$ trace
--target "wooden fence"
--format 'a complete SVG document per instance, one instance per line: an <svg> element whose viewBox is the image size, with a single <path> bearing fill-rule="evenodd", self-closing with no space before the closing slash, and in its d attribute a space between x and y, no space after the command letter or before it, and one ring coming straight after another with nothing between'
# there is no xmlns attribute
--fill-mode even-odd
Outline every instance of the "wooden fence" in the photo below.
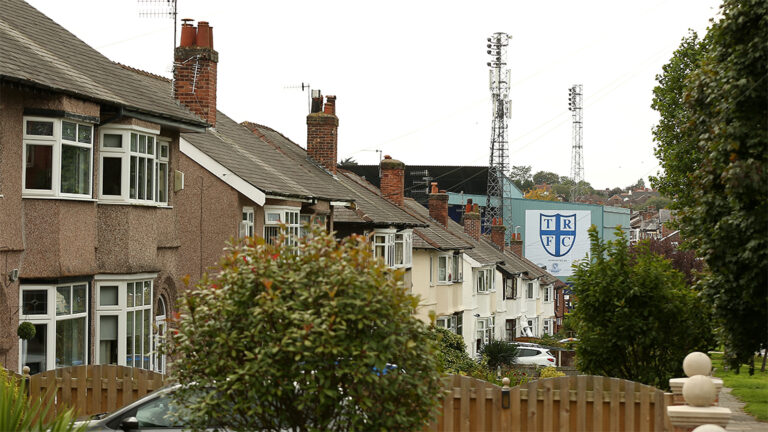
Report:
<svg viewBox="0 0 768 432"><path fill-rule="evenodd" d="M593 376L577 376L541 379L502 391L501 387L470 377L453 375L444 378L445 394L440 412L436 420L425 430L433 432L478 431L671 431L672 427L666 414L665 393L655 388L626 380Z"/></svg>
<svg viewBox="0 0 768 432"><path fill-rule="evenodd" d="M77 418L83 418L95 414L114 411L162 387L165 382L164 375L147 370L115 365L90 365L59 368L34 375L29 378L28 390L30 398L53 399L53 408L49 414L53 415L58 411L74 408Z"/></svg>

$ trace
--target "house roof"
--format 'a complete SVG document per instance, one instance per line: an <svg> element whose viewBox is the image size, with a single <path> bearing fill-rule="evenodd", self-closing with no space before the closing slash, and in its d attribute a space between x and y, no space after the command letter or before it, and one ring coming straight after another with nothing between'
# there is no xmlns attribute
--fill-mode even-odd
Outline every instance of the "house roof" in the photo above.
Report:
<svg viewBox="0 0 768 432"><path fill-rule="evenodd" d="M413 242L413 248L422 249L453 250L463 250L473 248L473 245L450 232L438 222L430 217L426 208L415 200L411 198L405 198L405 204L406 208L410 213L429 224L429 226L413 230L416 235Z"/></svg>
<svg viewBox="0 0 768 432"><path fill-rule="evenodd" d="M271 129L254 123L248 123L254 128L252 133L248 127L237 123L218 110L216 127L203 133L186 133L181 135L184 140L250 184L268 195L290 198L313 198L334 201L349 201L354 200L338 180L306 158L306 153L290 140Z"/></svg>
<svg viewBox="0 0 768 432"><path fill-rule="evenodd" d="M427 227L426 223L383 197L380 190L359 176L343 169L337 170L337 176L343 186L351 193L354 198L356 208L352 209L337 207L334 211L334 223L366 223L378 226L391 225L398 225L412 227Z"/></svg>
<svg viewBox="0 0 768 432"><path fill-rule="evenodd" d="M180 127L189 126L189 130L203 128L207 124L175 101L169 85L162 80L132 72L111 61L30 5L21 0L3 0L0 24L0 80L15 82L75 96L84 99L123 108L130 114L137 113L181 123Z"/></svg>

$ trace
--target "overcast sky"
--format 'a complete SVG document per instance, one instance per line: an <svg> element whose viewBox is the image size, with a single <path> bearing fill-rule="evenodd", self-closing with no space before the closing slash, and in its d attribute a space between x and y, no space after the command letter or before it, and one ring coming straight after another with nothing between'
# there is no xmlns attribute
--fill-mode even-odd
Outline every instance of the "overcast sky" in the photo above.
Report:
<svg viewBox="0 0 768 432"><path fill-rule="evenodd" d="M339 126L339 159L351 157L363 164L379 163L377 150L411 165L488 165L492 114L485 39L497 31L511 34L507 60L512 76L512 117L509 124L510 165L531 165L534 172L544 170L570 176L572 128L567 101L569 86L582 83L584 91L584 176L596 188L626 186L657 172L651 130L658 117L650 107L655 78L691 27L702 35L718 10L719 0L615 1L485 1L459 2L418 0L377 2L359 1L290 1L178 0L179 18L209 21L214 30L214 47L219 53L218 76L218 108L238 122L248 120L270 126L304 147L306 142L307 91L295 88L306 82L326 95L336 95ZM171 78L173 23L170 18L147 18L140 13L162 9L166 0L28 0L31 4L114 61Z"/></svg>

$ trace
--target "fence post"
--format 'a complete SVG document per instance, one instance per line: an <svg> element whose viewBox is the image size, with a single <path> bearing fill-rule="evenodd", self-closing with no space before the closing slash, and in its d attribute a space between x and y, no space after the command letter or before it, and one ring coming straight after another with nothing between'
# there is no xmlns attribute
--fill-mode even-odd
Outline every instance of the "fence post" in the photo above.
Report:
<svg viewBox="0 0 768 432"><path fill-rule="evenodd" d="M27 365L22 368L22 376L24 381L25 389L28 399L30 395L30 369Z"/></svg>
<svg viewBox="0 0 768 432"><path fill-rule="evenodd" d="M682 387L682 395L687 405L679 405L667 407L668 416L676 431L688 431L698 426L711 424L726 427L731 415L731 409L713 406L719 391L709 375L711 371L711 361L705 353L695 352L685 357L683 364L683 368L686 374L690 377L685 380Z"/></svg>
<svg viewBox="0 0 768 432"><path fill-rule="evenodd" d="M510 386L509 388L510 380L507 376L502 381L503 386L501 392L501 403L502 409L510 409Z"/></svg>

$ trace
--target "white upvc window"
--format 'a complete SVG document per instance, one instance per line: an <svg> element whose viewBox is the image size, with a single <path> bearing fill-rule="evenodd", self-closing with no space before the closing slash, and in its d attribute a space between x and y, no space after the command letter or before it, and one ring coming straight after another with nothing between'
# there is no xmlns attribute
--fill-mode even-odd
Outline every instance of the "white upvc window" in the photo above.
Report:
<svg viewBox="0 0 768 432"><path fill-rule="evenodd" d="M474 279L475 285L475 291L478 293L485 293L489 292L493 290L494 278L494 268L484 268L476 270Z"/></svg>
<svg viewBox="0 0 768 432"><path fill-rule="evenodd" d="M21 285L19 302L20 306L19 321L33 323L37 332L31 340L20 341L19 362L21 366L29 366L32 374L60 367L83 365L87 364L88 333L87 328L88 304L87 282L75 282L70 284L54 285Z"/></svg>
<svg viewBox="0 0 768 432"><path fill-rule="evenodd" d="M431 254L429 257L429 280L430 284L434 283L434 258Z"/></svg>
<svg viewBox="0 0 768 432"><path fill-rule="evenodd" d="M97 275L95 285L96 295L95 334L97 342L95 360L95 364L115 364L152 370L157 369L153 363L159 358L154 351L156 345L153 341L153 282L154 274L144 274L140 275Z"/></svg>
<svg viewBox="0 0 768 432"><path fill-rule="evenodd" d="M551 303L553 300L553 284L552 286L551 284L544 287L543 288L543 301L546 303Z"/></svg>
<svg viewBox="0 0 768 432"><path fill-rule="evenodd" d="M495 319L493 315L489 317L483 317L477 318L476 325L476 348L478 352L482 347L482 346L487 344L494 339Z"/></svg>
<svg viewBox="0 0 768 432"><path fill-rule="evenodd" d="M533 299L534 297L534 284L533 282L529 282L527 283L526 298L529 299Z"/></svg>
<svg viewBox="0 0 768 432"><path fill-rule="evenodd" d="M436 319L436 327L443 328L455 332L456 330L456 322L457 318L456 315L449 315L445 316L441 316Z"/></svg>
<svg viewBox="0 0 768 432"><path fill-rule="evenodd" d="M396 233L394 240L395 244L394 251L394 266L399 268L403 267L409 269L412 265L412 230L405 230Z"/></svg>
<svg viewBox="0 0 768 432"><path fill-rule="evenodd" d="M155 321L153 329L157 330L152 341L153 365L155 371L164 374L166 370L166 358L165 354L161 354L158 349L161 345L165 343L167 334L167 321L168 311L166 306L166 302L163 296L158 295L155 310Z"/></svg>
<svg viewBox="0 0 768 432"><path fill-rule="evenodd" d="M117 125L101 129L99 197L101 202L128 203L150 205L166 205L168 201L168 187L170 142L157 136L160 131L135 126Z"/></svg>
<svg viewBox="0 0 768 432"><path fill-rule="evenodd" d="M300 214L299 218L301 227L300 228L300 235L303 239L310 231L312 226L317 226L321 227L325 229L327 226L327 219L326 215L310 214Z"/></svg>
<svg viewBox="0 0 768 432"><path fill-rule="evenodd" d="M300 208L296 207L272 206L265 206L264 209L265 216L264 235L265 240L270 244L274 244L282 233L286 234L286 245L297 245L300 234Z"/></svg>
<svg viewBox="0 0 768 432"><path fill-rule="evenodd" d="M243 207L241 213L242 215L239 227L239 238L252 237L254 234L254 211L253 207Z"/></svg>
<svg viewBox="0 0 768 432"><path fill-rule="evenodd" d="M527 331L525 333L526 336L533 337L538 337L538 318L529 318L531 319L527 319L526 326Z"/></svg>
<svg viewBox="0 0 768 432"><path fill-rule="evenodd" d="M547 335L551 335L553 334L552 329L553 329L552 324L552 320L550 319L544 319L543 322L543 328L542 330L543 334Z"/></svg>
<svg viewBox="0 0 768 432"><path fill-rule="evenodd" d="M92 198L91 182L93 169L93 125L66 119L56 119L40 117L24 117L23 136L23 172L22 177L23 197Z"/></svg>

